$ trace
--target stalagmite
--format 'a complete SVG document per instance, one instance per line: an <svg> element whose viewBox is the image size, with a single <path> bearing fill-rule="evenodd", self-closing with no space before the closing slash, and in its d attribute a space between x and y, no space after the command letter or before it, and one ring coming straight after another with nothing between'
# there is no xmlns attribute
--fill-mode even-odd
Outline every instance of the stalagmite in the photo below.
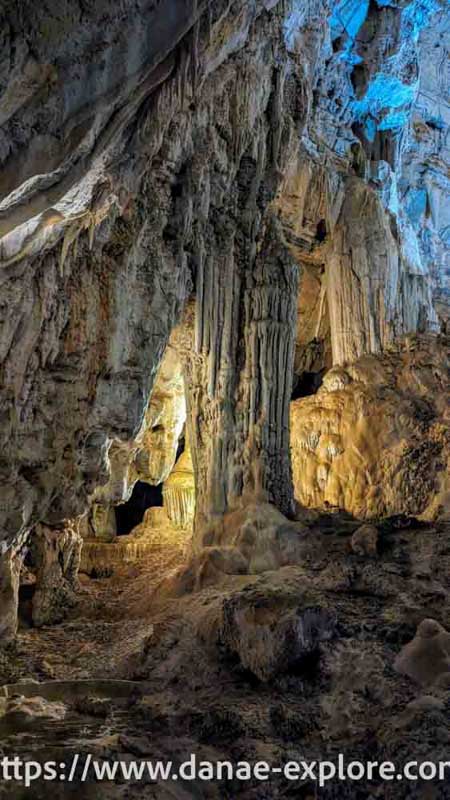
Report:
<svg viewBox="0 0 450 800"><path fill-rule="evenodd" d="M166 482L163 487L164 507L170 520L177 526L182 528L186 528L192 525L195 512L195 489L194 476L191 453L188 448L180 457Z"/></svg>
<svg viewBox="0 0 450 800"><path fill-rule="evenodd" d="M45 526L39 526L32 539L31 550L32 568L35 572L36 578L35 590L32 603L32 612L33 624L37 627L58 622L65 618L69 609L76 603L75 594L77 586L77 579L80 562L82 541L78 532L68 527L63 530L52 530Z"/></svg>

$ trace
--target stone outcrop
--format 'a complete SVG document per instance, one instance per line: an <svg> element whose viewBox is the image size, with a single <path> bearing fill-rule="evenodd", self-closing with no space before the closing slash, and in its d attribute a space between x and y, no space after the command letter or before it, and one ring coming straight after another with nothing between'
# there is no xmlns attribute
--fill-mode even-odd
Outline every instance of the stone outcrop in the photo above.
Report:
<svg viewBox="0 0 450 800"><path fill-rule="evenodd" d="M116 528L113 507L128 500L138 479L152 485L157 485L165 481L174 467L180 439L184 429L186 418L186 403L183 377L180 363L174 348L169 344L162 359L143 421L136 438L127 442L113 441L108 453L109 469L109 479L106 484L96 489L92 496L91 526L96 536L107 539L115 538Z"/></svg>
<svg viewBox="0 0 450 800"><path fill-rule="evenodd" d="M290 590L289 585L278 586L274 583L266 587L250 587L224 601L221 637L225 646L233 653L237 654L243 668L249 670L262 681L266 681L283 672L306 669L308 660L319 656L320 644L331 639L335 636L336 621L332 610L319 603L311 587L305 586L302 595Z"/></svg>
<svg viewBox="0 0 450 800"><path fill-rule="evenodd" d="M169 345L162 359L151 395L149 404L140 429L135 438L127 442L113 441L108 452L109 478L107 483L95 489L91 499L91 508L84 528L85 538L93 536L109 541L113 540L117 533L117 528L114 507L129 500L136 481L140 480L155 485L162 483L169 475L175 463L177 452L186 421L186 405L184 383L181 367L174 348Z"/></svg>
<svg viewBox="0 0 450 800"><path fill-rule="evenodd" d="M378 552L379 536L378 530L374 525L366 524L359 527L352 536L351 543L351 547L353 552L358 555L370 557L376 557Z"/></svg>
<svg viewBox="0 0 450 800"><path fill-rule="evenodd" d="M20 581L20 575L22 564L22 559L20 555L13 547L1 551L0 566L0 640L2 643L7 642L14 638L17 631L18 621L18 617L17 613Z"/></svg>
<svg viewBox="0 0 450 800"><path fill-rule="evenodd" d="M322 386L314 396L294 401L291 406L291 442L295 492L301 505L324 509L332 507L342 508L361 518L378 518L401 513L413 515L423 514L431 518L448 515L450 509L448 411L449 382L448 359L448 341L428 337L408 338L381 356L365 356L353 363L334 368L325 375Z"/></svg>
<svg viewBox="0 0 450 800"><path fill-rule="evenodd" d="M88 519L84 518L85 522L83 529L84 538L88 538L92 536L108 541L113 541L117 534L117 524L114 506L93 502Z"/></svg>

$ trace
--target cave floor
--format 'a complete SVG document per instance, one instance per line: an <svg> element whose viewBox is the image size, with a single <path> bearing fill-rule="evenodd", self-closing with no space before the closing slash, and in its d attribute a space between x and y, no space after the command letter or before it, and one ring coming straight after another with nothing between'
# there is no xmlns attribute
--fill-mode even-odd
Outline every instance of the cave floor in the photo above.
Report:
<svg viewBox="0 0 450 800"><path fill-rule="evenodd" d="M450 554L448 525L401 528L394 526L381 532L378 556L371 558L352 553L348 529L311 530L305 538L303 564L253 576L227 576L222 583L176 598L161 590L161 575L171 573L182 560L182 554L156 555L99 580L82 578L78 604L61 625L35 630L23 623L16 643L0 656L0 684L23 682L25 694L45 699L30 710L27 699L19 701L16 713L2 719L1 740L3 749L29 757L67 759L75 752L105 759L171 759L175 764L195 753L198 759L282 763L289 760L334 758L342 752L350 759L405 761L409 759L444 760L450 737L448 724L450 705L448 688L423 689L395 671L392 663L402 647L414 637L418 623L429 616L446 625L450 610ZM305 586L312 587L336 617L336 634L322 644L316 658L261 682L221 642L220 623L224 601L256 591L275 609L288 589L304 596ZM315 784L280 781L265 783L189 782L145 784L117 782L51 785L55 798L193 798L268 800L275 798L448 798L446 786L329 784L319 790ZM35 783L26 797L45 798L49 785ZM0 786L0 797L23 797L19 788ZM45 702L56 709L51 720Z"/></svg>

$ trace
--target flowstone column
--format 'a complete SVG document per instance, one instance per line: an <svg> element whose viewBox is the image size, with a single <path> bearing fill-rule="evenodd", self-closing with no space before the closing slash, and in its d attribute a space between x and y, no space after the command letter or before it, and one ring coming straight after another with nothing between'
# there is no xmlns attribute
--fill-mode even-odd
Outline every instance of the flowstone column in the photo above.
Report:
<svg viewBox="0 0 450 800"><path fill-rule="evenodd" d="M271 215L261 224L261 232L251 247L232 234L222 256L204 261L198 275L193 354L187 360L186 371L189 423L197 491L196 516L197 533L211 519L232 510L245 498L266 499L289 516L294 508L289 445L289 407L292 383L298 283L298 271L284 244L281 227L277 219Z"/></svg>
<svg viewBox="0 0 450 800"><path fill-rule="evenodd" d="M22 560L18 549L10 547L0 554L0 647L6 644L14 638L17 632L18 620L18 606L20 575Z"/></svg>

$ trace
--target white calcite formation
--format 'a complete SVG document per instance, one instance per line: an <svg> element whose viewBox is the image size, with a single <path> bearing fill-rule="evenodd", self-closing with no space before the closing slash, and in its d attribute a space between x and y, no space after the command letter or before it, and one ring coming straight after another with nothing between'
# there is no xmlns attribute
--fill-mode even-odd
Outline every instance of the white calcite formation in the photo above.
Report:
<svg viewBox="0 0 450 800"><path fill-rule="evenodd" d="M295 512L288 411L294 379L383 351L406 333L436 333L446 315L445 256L448 226L445 207L448 109L445 100L446 0L238 0L232 4L222 0L123 0L119 10L112 0L41 5L27 1L1 9L0 108L0 373L0 527L2 591L8 599L0 609L0 625L14 629L17 561L23 543L38 523L59 530L66 520L86 514L94 501L108 507L126 498L139 474L152 483L167 479L175 459L185 393L196 488L196 529L239 506L242 497L264 498L285 515ZM184 386L171 373L159 401L152 391L166 347L186 308L194 309L180 349ZM173 390L178 399L164 427L162 405Z"/></svg>

